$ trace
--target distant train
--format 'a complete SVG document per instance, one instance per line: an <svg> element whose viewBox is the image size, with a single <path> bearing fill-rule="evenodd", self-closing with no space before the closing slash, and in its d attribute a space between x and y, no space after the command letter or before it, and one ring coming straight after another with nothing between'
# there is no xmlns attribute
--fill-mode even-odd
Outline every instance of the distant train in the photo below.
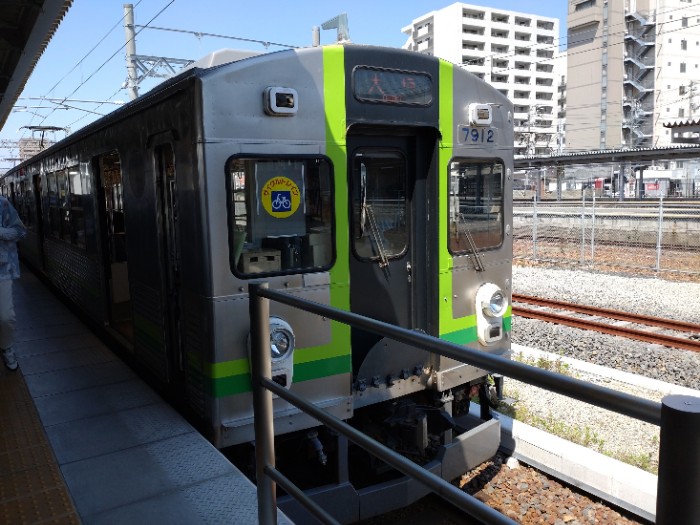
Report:
<svg viewBox="0 0 700 525"><path fill-rule="evenodd" d="M254 440L249 354L248 283L265 280L274 289L499 355L510 355L510 329L513 136L512 104L498 91L456 65L409 51L352 45L335 45L272 53L185 72L10 170L0 182L3 193L10 196L30 232L20 245L23 260L52 283L84 315L119 341L128 358L148 370L161 389L186 407L213 444L238 458L247 454ZM276 381L450 480L488 458L499 446L498 424L486 414L467 432L453 420L467 411L470 398L483 389L488 372L273 302L271 306L271 358ZM376 484L385 468L284 401L275 399L278 465L294 474L329 506L343 500L348 516L367 517L405 504L421 495L394 483Z"/></svg>

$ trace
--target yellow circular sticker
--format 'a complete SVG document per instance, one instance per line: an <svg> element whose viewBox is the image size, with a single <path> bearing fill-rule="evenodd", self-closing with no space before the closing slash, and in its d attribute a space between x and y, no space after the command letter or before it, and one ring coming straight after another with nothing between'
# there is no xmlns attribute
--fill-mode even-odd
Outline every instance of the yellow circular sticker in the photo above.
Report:
<svg viewBox="0 0 700 525"><path fill-rule="evenodd" d="M299 189L295 182L288 178L279 176L271 178L263 187L261 191L261 198L264 209L271 215L276 218L286 218L294 214L300 205L301 197Z"/></svg>

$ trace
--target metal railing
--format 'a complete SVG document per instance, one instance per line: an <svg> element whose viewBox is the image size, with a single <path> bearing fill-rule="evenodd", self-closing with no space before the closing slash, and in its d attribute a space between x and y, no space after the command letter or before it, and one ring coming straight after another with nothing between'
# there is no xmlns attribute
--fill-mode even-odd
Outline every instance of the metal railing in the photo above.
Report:
<svg viewBox="0 0 700 525"><path fill-rule="evenodd" d="M513 226L513 247L514 259L530 260L555 266L575 266L587 269L594 269L654 274L673 273L680 275L685 274L689 280L700 280L700 209L673 210L661 200L654 206L633 210L596 205L596 200L582 201L581 206L544 206L535 201L528 205L520 205L514 209Z"/></svg>
<svg viewBox="0 0 700 525"><path fill-rule="evenodd" d="M324 523L335 523L334 519L275 469L273 393L332 428L399 471L420 481L469 515L487 524L511 524L515 522L433 474L274 382L271 378L269 316L269 304L271 300L384 336L406 344L424 348L459 361L647 422L661 426L661 432L656 524L661 525L676 523L700 523L700 501L695 497L700 485L700 449L695 441L700 433L700 399L687 396L668 396L658 403L600 386L452 343L424 334L268 289L267 283L249 284L249 307L251 322L251 349L259 520L261 524L277 524L276 482Z"/></svg>

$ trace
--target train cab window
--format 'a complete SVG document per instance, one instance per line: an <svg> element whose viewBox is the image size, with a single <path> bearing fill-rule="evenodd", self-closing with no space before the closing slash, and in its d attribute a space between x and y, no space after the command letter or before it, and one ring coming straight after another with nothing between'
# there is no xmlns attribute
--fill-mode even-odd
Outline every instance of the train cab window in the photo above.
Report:
<svg viewBox="0 0 700 525"><path fill-rule="evenodd" d="M450 163L449 182L449 251L454 254L470 253L475 250L497 248L502 244L504 235L504 204L503 181L505 169L501 162L474 160L455 160Z"/></svg>
<svg viewBox="0 0 700 525"><path fill-rule="evenodd" d="M352 229L354 253L361 259L377 260L399 256L406 251L408 244L408 234L406 218L407 190L406 160L401 152L377 149L360 151L354 156L352 197L353 207L352 213L353 217Z"/></svg>
<svg viewBox="0 0 700 525"><path fill-rule="evenodd" d="M333 201L331 164L324 158L262 158L238 157L230 159L227 169L227 180L229 195L229 243L231 268L234 273L244 276L277 273L288 273L317 270L329 267L333 260Z"/></svg>

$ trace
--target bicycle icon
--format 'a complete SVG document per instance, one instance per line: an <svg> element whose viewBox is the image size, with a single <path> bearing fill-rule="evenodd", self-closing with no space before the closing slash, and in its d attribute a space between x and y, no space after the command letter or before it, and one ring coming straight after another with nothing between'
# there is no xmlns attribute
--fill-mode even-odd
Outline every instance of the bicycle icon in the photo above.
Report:
<svg viewBox="0 0 700 525"><path fill-rule="evenodd" d="M273 191L272 196L271 207L274 212L279 212L290 211L292 206L291 200L291 196L289 191Z"/></svg>

